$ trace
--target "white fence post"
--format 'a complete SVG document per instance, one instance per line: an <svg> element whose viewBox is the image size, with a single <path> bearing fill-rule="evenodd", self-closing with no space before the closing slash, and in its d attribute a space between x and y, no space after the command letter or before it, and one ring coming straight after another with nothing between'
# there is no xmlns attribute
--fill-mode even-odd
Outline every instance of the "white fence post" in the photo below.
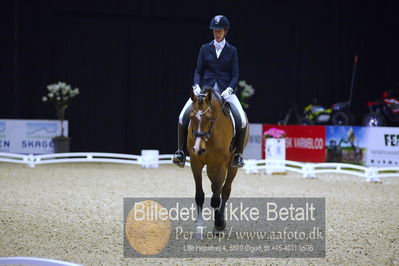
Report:
<svg viewBox="0 0 399 266"><path fill-rule="evenodd" d="M158 158L159 156L159 150L142 150L141 153L142 162L141 166L144 168L158 168L159 166Z"/></svg>
<svg viewBox="0 0 399 266"><path fill-rule="evenodd" d="M310 163L306 163L303 167L303 177L308 178L316 178L315 172L314 165Z"/></svg>
<svg viewBox="0 0 399 266"><path fill-rule="evenodd" d="M245 170L246 174L255 174L259 173L258 169L256 169L256 160L250 159L246 160L245 161L244 167L243 169Z"/></svg>
<svg viewBox="0 0 399 266"><path fill-rule="evenodd" d="M378 176L378 171L375 167L371 167L367 169L366 170L366 177L368 182L380 182L380 180Z"/></svg>
<svg viewBox="0 0 399 266"><path fill-rule="evenodd" d="M36 159L34 155L33 154L29 154L27 157L27 159L28 167L33 168L35 167L35 163Z"/></svg>

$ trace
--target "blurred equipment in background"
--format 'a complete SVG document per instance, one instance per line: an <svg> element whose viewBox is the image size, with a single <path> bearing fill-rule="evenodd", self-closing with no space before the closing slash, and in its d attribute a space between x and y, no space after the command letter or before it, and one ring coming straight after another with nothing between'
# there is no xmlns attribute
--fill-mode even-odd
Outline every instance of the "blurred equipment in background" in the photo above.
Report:
<svg viewBox="0 0 399 266"><path fill-rule="evenodd" d="M329 124L331 120L332 110L333 109L327 108L326 108L318 104L317 98L313 98L312 103L308 105L304 108L304 115L302 119L303 123L307 125L308 125Z"/></svg>
<svg viewBox="0 0 399 266"><path fill-rule="evenodd" d="M290 108L285 116L283 120L279 120L278 123L278 125L297 124L302 124L302 119L298 112L297 106L296 102L290 104L291 107Z"/></svg>
<svg viewBox="0 0 399 266"><path fill-rule="evenodd" d="M326 108L322 106L317 103L317 99L314 98L312 104L305 107L304 111L304 115L303 122L308 125L326 124L339 125L353 125L355 122L355 117L352 111L351 105L357 66L358 62L358 56L354 55L354 60L351 83L350 87L349 98L347 101L340 102L333 104L331 108Z"/></svg>
<svg viewBox="0 0 399 266"><path fill-rule="evenodd" d="M355 122L355 117L351 109L352 98L355 80L358 61L358 57L356 54L354 57L354 62L352 71L352 75L350 89L349 97L348 101L341 102L333 104L332 106L333 114L331 119L331 123L334 125L353 125Z"/></svg>
<svg viewBox="0 0 399 266"><path fill-rule="evenodd" d="M399 99L398 95L397 90L389 89L383 93L383 99L367 103L369 111L363 118L363 126L380 126L395 125L399 125Z"/></svg>
<svg viewBox="0 0 399 266"><path fill-rule="evenodd" d="M327 108L319 104L318 103L317 98L313 98L312 103L306 106L302 116L299 114L297 104L295 103L291 104L289 109L283 120L279 120L278 123L280 125L297 124L306 125L348 125L354 123L355 119L353 114L339 103L334 104L332 108Z"/></svg>
<svg viewBox="0 0 399 266"><path fill-rule="evenodd" d="M314 98L311 104L307 105L304 109L304 115L302 119L302 122L307 125L328 125L326 124L335 125L354 125L355 119L353 113L351 112L350 105L348 105L348 102L342 102L333 104L331 108L327 108L322 106L317 103L317 99Z"/></svg>

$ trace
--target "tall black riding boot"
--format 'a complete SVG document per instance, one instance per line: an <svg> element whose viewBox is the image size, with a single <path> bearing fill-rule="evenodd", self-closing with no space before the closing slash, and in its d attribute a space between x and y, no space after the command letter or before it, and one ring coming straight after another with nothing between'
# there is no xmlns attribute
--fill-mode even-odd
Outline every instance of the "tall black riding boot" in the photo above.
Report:
<svg viewBox="0 0 399 266"><path fill-rule="evenodd" d="M175 153L173 157L173 163L182 168L185 166L186 156L185 152L186 148L187 135L186 132L184 125L181 125L179 122L178 125L178 149Z"/></svg>
<svg viewBox="0 0 399 266"><path fill-rule="evenodd" d="M248 124L247 124L245 128L239 128L241 129L237 130L238 134L238 139L236 145L236 152L233 158L232 163L232 167L243 167L244 165L243 154L243 150L244 148L246 135Z"/></svg>

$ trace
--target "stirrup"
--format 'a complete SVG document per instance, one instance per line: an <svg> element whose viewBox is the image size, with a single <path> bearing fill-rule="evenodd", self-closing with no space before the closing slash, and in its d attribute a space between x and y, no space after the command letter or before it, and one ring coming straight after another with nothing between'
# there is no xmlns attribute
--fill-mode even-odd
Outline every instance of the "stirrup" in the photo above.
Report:
<svg viewBox="0 0 399 266"><path fill-rule="evenodd" d="M179 151L176 151L173 157L173 163L182 168L185 166L186 157L185 153L181 150L177 150Z"/></svg>
<svg viewBox="0 0 399 266"><path fill-rule="evenodd" d="M241 153L236 153L233 158L232 163L232 167L237 167L239 168L244 166L244 161Z"/></svg>

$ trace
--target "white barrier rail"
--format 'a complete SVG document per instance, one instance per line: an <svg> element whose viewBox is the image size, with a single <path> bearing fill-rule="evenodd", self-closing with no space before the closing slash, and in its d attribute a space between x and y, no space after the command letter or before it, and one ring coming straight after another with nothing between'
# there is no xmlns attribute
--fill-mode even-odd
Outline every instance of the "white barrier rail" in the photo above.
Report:
<svg viewBox="0 0 399 266"><path fill-rule="evenodd" d="M379 182L380 178L399 177L399 167L366 167L352 164L338 163L307 163L285 160L245 160L245 164L244 169L247 174L264 172L264 174L276 169L296 172L301 174L306 178L314 178L317 174L328 173L333 173L354 175L364 178L370 182ZM172 164L173 154L160 155L153 157L147 157L138 155L134 155L111 153L60 153L41 155L26 155L7 153L0 153L0 162L24 164L32 168L38 165L44 164L65 163L88 162L100 162L139 165L145 168L158 167L159 164ZM186 166L190 166L190 158L187 156Z"/></svg>
<svg viewBox="0 0 399 266"><path fill-rule="evenodd" d="M108 163L114 163L127 164L140 165L145 168L149 168L153 165L164 164L172 164L173 154L160 155L156 157L146 157L138 155L121 154L113 153L84 153L78 152L76 153L57 153L41 155L27 155L8 153L0 153L0 162L14 163L25 164L33 168L37 165L43 164L66 163L103 162ZM189 158L187 156L186 165L189 166Z"/></svg>
<svg viewBox="0 0 399 266"><path fill-rule="evenodd" d="M31 165L32 166L40 164L60 163L81 162L100 162L117 163L142 165L142 157L138 155L119 154L113 153L56 153L52 154L40 155L34 156L34 160Z"/></svg>
<svg viewBox="0 0 399 266"><path fill-rule="evenodd" d="M380 178L399 177L399 167L367 167L353 164L339 163L304 163L286 160L246 160L244 168L247 174L254 173L258 173L263 170L266 174L270 170L276 169L296 172L302 174L306 178L315 178L317 174L330 173L346 174L358 176L364 178L370 182L379 182Z"/></svg>

